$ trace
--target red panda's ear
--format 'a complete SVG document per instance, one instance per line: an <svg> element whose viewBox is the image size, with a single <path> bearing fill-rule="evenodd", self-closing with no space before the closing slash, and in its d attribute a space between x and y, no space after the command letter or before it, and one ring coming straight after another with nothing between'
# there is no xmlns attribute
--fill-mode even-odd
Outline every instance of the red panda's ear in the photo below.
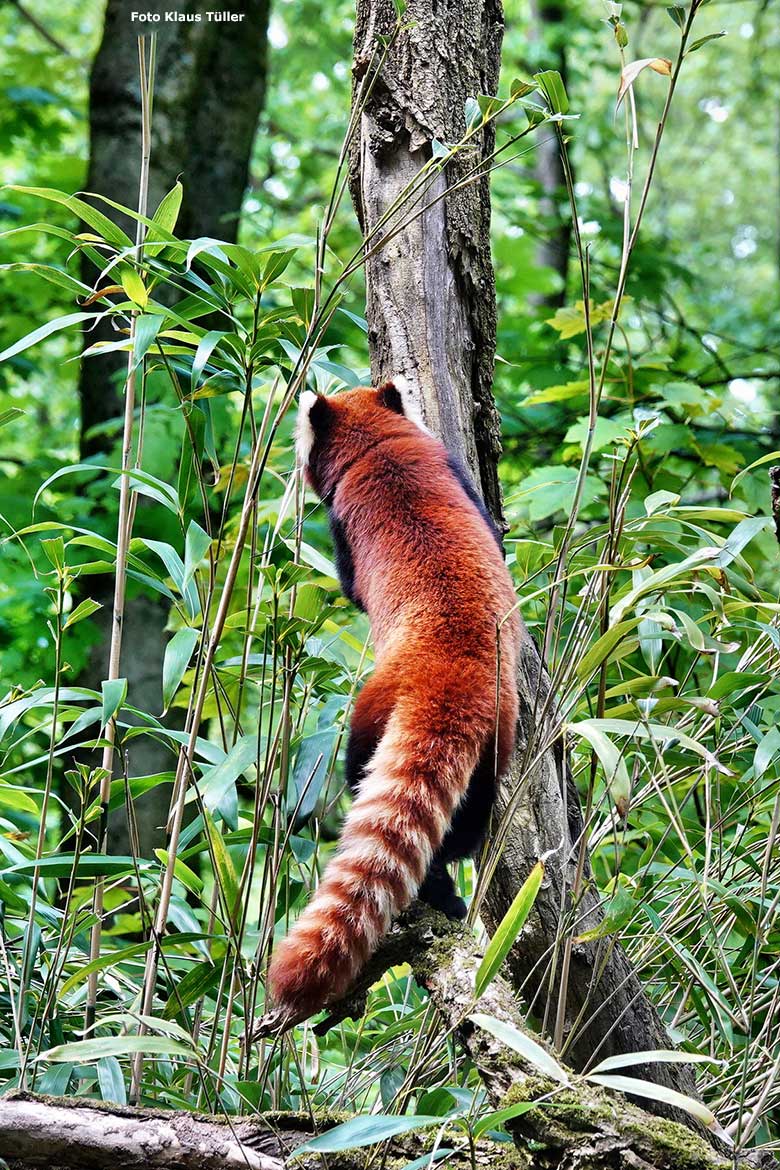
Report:
<svg viewBox="0 0 780 1170"><path fill-rule="evenodd" d="M404 415L404 409L402 397L400 392L393 381L389 381L378 388L377 393L378 400L381 405L400 415Z"/></svg>
<svg viewBox="0 0 780 1170"><path fill-rule="evenodd" d="M298 415L296 427L296 448L299 461L302 466L307 466L316 438L321 435L326 428L326 421L331 409L326 398L306 389L300 396L298 404Z"/></svg>

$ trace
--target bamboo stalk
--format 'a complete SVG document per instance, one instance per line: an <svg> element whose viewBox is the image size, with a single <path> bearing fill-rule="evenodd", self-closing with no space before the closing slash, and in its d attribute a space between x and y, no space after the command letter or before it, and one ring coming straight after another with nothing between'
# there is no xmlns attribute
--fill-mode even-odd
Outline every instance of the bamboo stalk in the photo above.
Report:
<svg viewBox="0 0 780 1170"><path fill-rule="evenodd" d="M120 678L122 642L127 576L127 564L133 514L130 472L132 460L137 364L135 360L135 340L138 312L132 313L125 395L119 510L117 525L117 553L107 682ZM151 122L156 34L151 34L147 62L146 37L138 37L141 102L141 162L138 207L139 216L145 217L147 212L151 147ZM102 773L100 787L101 814L98 851L105 852L107 842L108 816L116 737L116 721L112 718L104 730L105 742L101 763ZM102 877L96 877L93 905L95 919L90 940L90 962L100 957L102 929L104 882ZM99 972L94 971L89 975L85 1012L85 1033L89 1034L94 1027ZM139 218L136 228L136 253L140 257L146 230L144 223Z"/></svg>

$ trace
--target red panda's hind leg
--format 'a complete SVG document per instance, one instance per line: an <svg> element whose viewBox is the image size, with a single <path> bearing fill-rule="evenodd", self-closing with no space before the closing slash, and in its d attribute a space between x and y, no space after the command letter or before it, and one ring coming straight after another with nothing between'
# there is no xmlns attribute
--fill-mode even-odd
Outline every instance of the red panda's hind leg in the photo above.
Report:
<svg viewBox="0 0 780 1170"><path fill-rule="evenodd" d="M384 680L383 675L377 672L365 683L356 700L351 719L345 759L345 778L348 786L353 795L357 792L367 766L375 751L384 731L396 698L396 689Z"/></svg>
<svg viewBox="0 0 780 1170"><path fill-rule="evenodd" d="M467 913L466 904L458 894L452 876L447 867L448 863L475 855L481 847L487 832L496 791L495 770L495 746L492 738L486 746L470 780L466 795L456 811L451 825L439 850L432 860L418 895L420 899L452 919L463 919Z"/></svg>
<svg viewBox="0 0 780 1170"><path fill-rule="evenodd" d="M418 892L418 899L445 914L449 919L464 920L468 912L466 902L458 895L453 878L441 856L437 855L431 862L423 882Z"/></svg>

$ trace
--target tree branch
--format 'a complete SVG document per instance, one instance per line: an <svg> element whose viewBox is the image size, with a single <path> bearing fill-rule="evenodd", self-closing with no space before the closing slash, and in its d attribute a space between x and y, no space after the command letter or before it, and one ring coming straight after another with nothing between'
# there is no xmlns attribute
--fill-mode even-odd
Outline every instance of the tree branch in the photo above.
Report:
<svg viewBox="0 0 780 1170"><path fill-rule="evenodd" d="M0 1104L0 1156L11 1166L65 1170L126 1170L139 1168L176 1170L281 1170L284 1163L272 1134L259 1122L236 1118L230 1125L224 1119L188 1113L125 1107L69 1098L51 1098L30 1094L5 1097ZM277 1157L257 1150L269 1137L276 1150Z"/></svg>
<svg viewBox="0 0 780 1170"><path fill-rule="evenodd" d="M345 1018L361 1014L367 989L386 971L403 961L410 965L418 982L426 988L446 1028L454 1032L479 1072L491 1106L497 1110L524 1102L538 1102L538 1106L507 1122L519 1150L527 1157L526 1170L575 1170L723 1170L772 1164L760 1158L735 1162L729 1148L713 1134L708 1134L690 1117L687 1125L654 1116L622 1095L611 1093L567 1069L571 1084L564 1086L540 1073L538 1068L474 1024L470 1018L475 1011L495 1018L539 1042L524 1023L515 994L503 976L497 976L476 1003L474 991L476 974L483 955L471 930L418 903L397 920L348 997L331 1007L329 1016L314 1029L320 1035ZM255 1039L292 1027L299 1019L281 1020L272 1012L260 1022Z"/></svg>

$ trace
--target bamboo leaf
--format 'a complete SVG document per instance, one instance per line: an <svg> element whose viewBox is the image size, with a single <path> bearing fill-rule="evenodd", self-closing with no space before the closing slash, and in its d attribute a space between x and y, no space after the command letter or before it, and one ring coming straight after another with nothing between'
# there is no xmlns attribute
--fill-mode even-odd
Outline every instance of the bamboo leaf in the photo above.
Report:
<svg viewBox="0 0 780 1170"><path fill-rule="evenodd" d="M312 1151L323 1153L336 1152L368 1146L416 1130L441 1125L442 1117L422 1115L404 1116L373 1114L355 1117L307 1141L294 1150L292 1156Z"/></svg>
<svg viewBox="0 0 780 1170"><path fill-rule="evenodd" d="M165 1036L133 1036L125 1035L113 1037L97 1037L65 1044L54 1047L36 1057L35 1062L49 1061L54 1062L70 1061L84 1063L108 1057L128 1056L138 1052L159 1055L193 1057L194 1049L181 1042Z"/></svg>
<svg viewBox="0 0 780 1170"><path fill-rule="evenodd" d="M643 71L648 68L662 75L671 76L672 63L670 59L657 57L637 60L626 65L622 70L617 99L616 109L619 108L625 95Z"/></svg>
<svg viewBox="0 0 780 1170"><path fill-rule="evenodd" d="M164 233L169 234L173 233L178 218L183 196L183 188L181 182L177 181L173 188L163 197L152 218L152 224L149 228L147 239L144 245L144 254L153 257L158 255L167 244L153 242L159 238L160 233L155 231L155 227L161 228Z"/></svg>
<svg viewBox="0 0 780 1170"><path fill-rule="evenodd" d="M91 313L77 312L55 318L32 331L0 353L0 362L8 360L13 357L31 347L52 334L66 329L71 325L95 320L104 313Z"/></svg>
<svg viewBox="0 0 780 1170"><path fill-rule="evenodd" d="M103 1101L108 1101L123 1105L127 1103L124 1079L120 1065L115 1056L104 1056L97 1061L96 1067L101 1096Z"/></svg>
<svg viewBox="0 0 780 1170"><path fill-rule="evenodd" d="M591 1073L586 1079L615 1091L660 1101L683 1110L695 1117L708 1129L717 1134L730 1145L734 1144L720 1125L712 1111L701 1102L666 1086L631 1077L603 1075Z"/></svg>
<svg viewBox="0 0 780 1170"><path fill-rule="evenodd" d="M590 1076L605 1073L615 1069L648 1063L678 1063L682 1064L697 1063L719 1064L720 1062L706 1055L694 1054L677 1050L649 1050L615 1055L603 1060L590 1071Z"/></svg>
<svg viewBox="0 0 780 1170"><path fill-rule="evenodd" d="M544 877L544 864L539 860L532 869L495 932L476 974L475 987L476 997L479 998L495 976L519 935L535 902Z"/></svg>
<svg viewBox="0 0 780 1170"><path fill-rule="evenodd" d="M101 604L87 597L73 609L63 627L66 630L90 616L98 610L102 608Z"/></svg>
<svg viewBox="0 0 780 1170"><path fill-rule="evenodd" d="M570 1083L567 1073L554 1058L537 1041L505 1022L488 1015L472 1014L469 1019L478 1026L490 1033L502 1043L516 1052L546 1076L566 1086Z"/></svg>
<svg viewBox="0 0 780 1170"><path fill-rule="evenodd" d="M127 681L124 677L119 679L106 680L101 683L102 697L101 727L106 727L116 714L126 698L127 692Z"/></svg>
<svg viewBox="0 0 780 1170"><path fill-rule="evenodd" d="M709 42L726 36L726 31L724 30L700 38L691 44L686 53L687 56L696 51Z"/></svg>
<svg viewBox="0 0 780 1170"><path fill-rule="evenodd" d="M177 631L167 645L164 654L162 683L163 697L163 709L167 710L182 680L199 637L199 631L188 626Z"/></svg>

